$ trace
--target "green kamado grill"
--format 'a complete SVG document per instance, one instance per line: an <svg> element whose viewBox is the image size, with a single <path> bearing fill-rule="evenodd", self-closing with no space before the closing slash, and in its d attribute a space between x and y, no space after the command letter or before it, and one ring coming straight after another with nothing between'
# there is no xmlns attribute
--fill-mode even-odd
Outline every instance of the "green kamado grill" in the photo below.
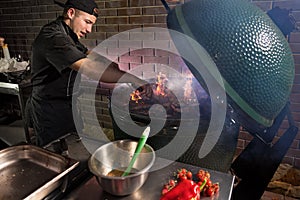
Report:
<svg viewBox="0 0 300 200"><path fill-rule="evenodd" d="M232 106L238 108L239 114L237 118L243 126L258 124L264 127L271 127L275 118L284 107L289 98L294 77L294 63L291 51L288 42L279 29L267 15L254 5L244 0L194 0L178 6L169 12L167 19L168 28L182 33L198 42L207 52L216 65L223 79L224 86ZM173 40L179 52L189 47L191 52L195 50L187 39L184 46L182 41ZM188 66L198 80L202 82L204 81L194 65L187 63ZM249 123L250 119L254 123ZM198 57L201 58L201 52Z"/></svg>

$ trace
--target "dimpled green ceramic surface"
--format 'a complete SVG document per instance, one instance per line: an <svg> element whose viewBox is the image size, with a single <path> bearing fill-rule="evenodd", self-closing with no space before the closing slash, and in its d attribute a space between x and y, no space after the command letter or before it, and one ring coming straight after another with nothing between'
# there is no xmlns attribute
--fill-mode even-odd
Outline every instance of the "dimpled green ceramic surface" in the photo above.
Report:
<svg viewBox="0 0 300 200"><path fill-rule="evenodd" d="M256 6L245 0L193 0L182 5L178 6L168 14L168 28L181 32L195 39L208 53L215 63L227 85L225 85L226 92L241 109L256 121L266 126L270 126L275 118L287 102L290 94L294 76L294 63L291 51L288 43L286 39L278 28L266 14ZM267 119L265 122L261 119Z"/></svg>

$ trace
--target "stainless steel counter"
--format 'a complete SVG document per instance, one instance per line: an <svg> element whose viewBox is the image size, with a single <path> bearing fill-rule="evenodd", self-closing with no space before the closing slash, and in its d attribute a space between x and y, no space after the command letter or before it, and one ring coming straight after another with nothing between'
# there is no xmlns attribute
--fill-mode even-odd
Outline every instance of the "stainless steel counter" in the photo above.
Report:
<svg viewBox="0 0 300 200"><path fill-rule="evenodd" d="M194 173L198 172L198 170L202 168L200 167L177 162L174 162L169 165L157 171L150 172L149 176L147 180L143 186L136 192L129 196L119 197L111 195L103 191L99 185L95 177L89 179L77 188L67 195L66 199L71 200L120 200L118 199L127 200L139 200L143 199L152 200L159 200L163 186L168 180L172 178L174 173L180 168L185 168L192 171ZM218 194L214 196L213 200L227 200L231 198L231 195L234 181L234 177L230 174L215 171L211 170L207 170L211 173L211 180L214 182L219 182L220 186L220 190ZM209 199L211 200L213 198L207 197L201 197L201 200ZM161 162L161 163L166 161L164 159L160 159L157 163Z"/></svg>
<svg viewBox="0 0 300 200"><path fill-rule="evenodd" d="M0 82L0 94L5 94L12 95L18 98L18 101L21 113L22 121L24 129L25 139L26 137L26 142L30 143L30 137L28 132L28 128L25 123L25 109L26 99L24 93L25 89L28 93L28 90L31 94L31 84L29 81L25 81L22 83L14 83L4 82Z"/></svg>

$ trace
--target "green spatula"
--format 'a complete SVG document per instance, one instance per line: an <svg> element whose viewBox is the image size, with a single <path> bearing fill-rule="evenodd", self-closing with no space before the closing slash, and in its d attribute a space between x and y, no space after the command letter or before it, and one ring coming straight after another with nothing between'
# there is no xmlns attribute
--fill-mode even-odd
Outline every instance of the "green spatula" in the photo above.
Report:
<svg viewBox="0 0 300 200"><path fill-rule="evenodd" d="M148 126L144 131L140 139L139 140L133 156L129 164L129 165L125 171L122 175L123 176L127 176L130 172L138 156L145 144L150 132L150 127Z"/></svg>

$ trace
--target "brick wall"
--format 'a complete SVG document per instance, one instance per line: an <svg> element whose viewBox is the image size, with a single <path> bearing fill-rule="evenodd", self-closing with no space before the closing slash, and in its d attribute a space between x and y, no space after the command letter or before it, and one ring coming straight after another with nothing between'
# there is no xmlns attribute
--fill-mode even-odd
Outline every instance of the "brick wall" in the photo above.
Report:
<svg viewBox="0 0 300 200"><path fill-rule="evenodd" d="M31 52L31 44L41 28L41 26L54 19L61 14L62 9L53 3L53 0L0 0L0 35L5 37L10 49L12 57L21 54L24 59L30 58ZM101 12L101 16L93 28L93 32L81 41L90 48L94 48L104 40L120 32L136 28L149 27L157 27L166 28L166 12L160 0L96 0ZM161 51L149 48L139 51L134 51L119 58L120 67L125 70L131 70L142 63L149 62L156 62L168 65L175 65L177 70L182 71L186 70L182 64L182 60L178 58ZM292 113L298 127L300 126L300 32L294 31L289 39L290 46L292 50L295 60L296 74L293 88L290 100L291 100ZM108 97L111 91L112 85L102 84L97 90L96 106L100 109L96 119L87 117L86 122L91 124L100 122L103 127L111 127L111 120L108 113L107 107ZM298 25L300 25L300 4L299 0L248 0L265 11L277 6L283 8L292 9L292 13L296 20ZM284 159L284 161L300 168L300 132L299 132ZM237 148L237 154L248 144L252 137L246 131L241 131ZM287 126L287 122L285 121L276 137L278 139L285 130ZM83 86L87 91L90 86L90 81L84 81ZM85 111L87 115L92 105L86 105ZM157 72L155 66L146 70ZM85 96L82 99L83 103L90 96ZM177 3L171 3L171 9ZM165 36L161 36L162 41Z"/></svg>

